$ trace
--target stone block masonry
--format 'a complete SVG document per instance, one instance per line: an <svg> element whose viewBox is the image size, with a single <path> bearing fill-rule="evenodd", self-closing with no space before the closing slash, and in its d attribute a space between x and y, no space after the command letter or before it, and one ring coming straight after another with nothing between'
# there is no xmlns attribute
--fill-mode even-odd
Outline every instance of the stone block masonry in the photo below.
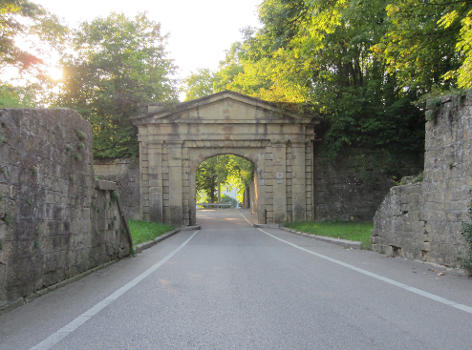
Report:
<svg viewBox="0 0 472 350"><path fill-rule="evenodd" d="M331 160L326 146L321 144L315 144L314 155L314 216L315 220L371 221L378 207L394 183L392 177L384 173L373 161L373 150L357 148L347 149L345 153L337 157L335 161ZM423 159L421 155L408 154L403 156L402 162L397 165L396 172L402 175L415 175L423 170Z"/></svg>
<svg viewBox="0 0 472 350"><path fill-rule="evenodd" d="M143 219L140 211L139 160L125 159L115 159L109 160L95 159L93 166L95 175L101 179L105 179L111 181L116 182L119 194L120 194L120 203L122 204L124 213L127 218L135 220Z"/></svg>
<svg viewBox="0 0 472 350"><path fill-rule="evenodd" d="M1 109L0 114L0 307L29 296L35 292L109 261L129 254L129 244L127 235L123 229L111 189L96 188L92 166L91 141L91 126L75 112L65 109L48 110L22 109Z"/></svg>
<svg viewBox="0 0 472 350"><path fill-rule="evenodd" d="M259 223L278 223L295 220L311 220L313 207L312 178L312 159L314 128L317 122L314 118L305 118L286 109L282 109L279 105L229 91L216 94L165 108L149 106L146 114L132 118L133 122L138 127L138 139L140 143L139 169L140 177L140 199L141 211L145 219L168 223L176 226L196 224L196 171L201 162L208 158L221 154L232 154L240 156L252 162L255 168L253 183L249 190L253 212L257 215Z"/></svg>
<svg viewBox="0 0 472 350"><path fill-rule="evenodd" d="M398 255L453 266L461 266L461 260L466 254L466 245L461 233L461 223L467 220L467 211L472 199L472 93L462 96L447 96L442 98L439 104L427 112L431 117L426 124L424 171L424 179L422 183L396 187L392 188L375 215L372 241L374 250L392 255Z"/></svg>

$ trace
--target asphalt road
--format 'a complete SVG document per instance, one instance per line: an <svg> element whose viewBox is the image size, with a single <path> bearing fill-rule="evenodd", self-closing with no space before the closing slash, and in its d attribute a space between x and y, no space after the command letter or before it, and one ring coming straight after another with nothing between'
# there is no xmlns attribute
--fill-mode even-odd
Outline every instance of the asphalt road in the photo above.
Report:
<svg viewBox="0 0 472 350"><path fill-rule="evenodd" d="M250 226L238 210L208 210L199 212L198 220L202 227L200 232L182 232L145 251L134 258L128 258L0 316L0 349L315 349L472 349L472 281L461 275L438 267L397 258L393 259L372 252L348 249L274 229L257 229Z"/></svg>

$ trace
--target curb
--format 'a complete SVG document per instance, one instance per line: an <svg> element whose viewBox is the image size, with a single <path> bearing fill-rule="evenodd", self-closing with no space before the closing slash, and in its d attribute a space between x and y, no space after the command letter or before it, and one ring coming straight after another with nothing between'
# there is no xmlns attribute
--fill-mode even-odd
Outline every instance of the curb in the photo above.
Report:
<svg viewBox="0 0 472 350"><path fill-rule="evenodd" d="M278 229L282 227L278 224L252 224L253 227L258 228L269 228Z"/></svg>
<svg viewBox="0 0 472 350"><path fill-rule="evenodd" d="M303 236L308 237L314 239L320 240L325 242L334 244L342 246L346 248L360 249L361 247L361 242L342 239L323 236L316 235L294 230L284 227L280 227L280 229L284 230L284 231Z"/></svg>
<svg viewBox="0 0 472 350"><path fill-rule="evenodd" d="M184 231L190 231L202 229L201 228L200 224L195 226L186 226L172 230L152 240L138 244L135 248L135 250L137 254L142 252L142 251L151 247L163 240L164 240L174 235L179 232Z"/></svg>

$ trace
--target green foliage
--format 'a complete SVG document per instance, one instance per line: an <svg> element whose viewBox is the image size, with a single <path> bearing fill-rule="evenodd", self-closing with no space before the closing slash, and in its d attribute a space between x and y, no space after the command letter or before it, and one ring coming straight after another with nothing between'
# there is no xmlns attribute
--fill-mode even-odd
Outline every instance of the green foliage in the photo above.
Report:
<svg viewBox="0 0 472 350"><path fill-rule="evenodd" d="M421 182L423 182L424 178L424 172L420 172L418 175L414 176L405 176L400 179L400 181L396 182L396 185L400 185L413 184Z"/></svg>
<svg viewBox="0 0 472 350"><path fill-rule="evenodd" d="M201 191L205 192L211 203L216 203L218 200L217 196L218 186L222 186L229 185L238 189L241 194L247 186L248 188L253 176L253 166L251 162L241 157L233 155L219 155L207 159L202 162L197 169L196 180L196 185L197 193Z"/></svg>
<svg viewBox="0 0 472 350"><path fill-rule="evenodd" d="M4 213L1 219L3 221L8 225L10 225L10 224L12 220L8 213Z"/></svg>
<svg viewBox="0 0 472 350"><path fill-rule="evenodd" d="M199 69L196 73L192 73L189 77L184 80L185 85L183 89L186 93L186 101L195 99L207 96L213 94L214 92L213 84L215 80L214 74L208 69Z"/></svg>
<svg viewBox="0 0 472 350"><path fill-rule="evenodd" d="M86 133L84 131L77 129L76 128L75 132L79 140L83 141L87 139L88 138Z"/></svg>
<svg viewBox="0 0 472 350"><path fill-rule="evenodd" d="M456 45L456 51L460 54L463 59L461 66L455 71L449 72L444 75L444 78L448 78L450 76L454 77L455 75L457 78L457 85L461 88L471 88L472 86L472 16L472 10L469 10L465 16L461 20L461 28L459 32L459 39Z"/></svg>
<svg viewBox="0 0 472 350"><path fill-rule="evenodd" d="M463 261L463 266L472 276L472 201L468 209L468 216L469 222L462 222L462 232L461 232L466 242L467 246L467 254Z"/></svg>
<svg viewBox="0 0 472 350"><path fill-rule="evenodd" d="M28 108L37 107L35 102L36 98L35 86L23 87L16 87L3 83L5 84L0 85L0 108Z"/></svg>
<svg viewBox="0 0 472 350"><path fill-rule="evenodd" d="M42 7L27 0L2 0L0 3L0 29L2 33L0 37L0 50L2 53L0 56L0 66L7 64L18 65L22 68L28 68L41 62L41 60L33 54L25 51L16 46L15 37L20 34L28 33L32 26L27 24L27 21L34 21L37 23L46 13Z"/></svg>
<svg viewBox="0 0 472 350"><path fill-rule="evenodd" d="M210 202L214 203L218 201L217 195L218 185L224 183L228 175L226 164L228 157L227 155L222 155L209 158L203 161L199 166L197 170L196 179L196 186L197 192L202 190L206 193L210 200Z"/></svg>
<svg viewBox="0 0 472 350"><path fill-rule="evenodd" d="M34 165L32 168L32 172L36 177L39 173L40 169L40 165Z"/></svg>
<svg viewBox="0 0 472 350"><path fill-rule="evenodd" d="M113 192L112 190L110 196L113 201L115 201L119 200L119 195L118 191L113 190Z"/></svg>
<svg viewBox="0 0 472 350"><path fill-rule="evenodd" d="M232 207L236 207L237 205L237 200L225 194L224 193L221 197L221 203L226 203L231 204Z"/></svg>
<svg viewBox="0 0 472 350"><path fill-rule="evenodd" d="M75 50L75 54L63 58L64 72L64 89L55 104L62 106L70 107L76 110L92 123L94 156L98 158L137 157L138 147L135 127L131 123L129 118L140 113L140 106L155 102L174 102L177 97L174 82L168 77L175 70L171 60L165 58L164 44L166 39L160 32L160 25L150 20L143 13L132 19L122 14L113 14L105 18L100 18L88 23L83 23L78 31L73 33L71 44Z"/></svg>
<svg viewBox="0 0 472 350"><path fill-rule="evenodd" d="M245 41L233 44L219 70L213 77L214 92L228 89L271 101L278 101L303 104L302 112L321 116L322 124L318 131L333 158L349 146L369 148L384 153L396 154L405 152L422 153L424 146L424 120L421 110L410 103L418 98L417 91L413 89L401 91L395 75L389 75L385 64L372 49L380 43L390 28L386 10L387 0L360 1L282 0L266 0L261 3L259 16L264 27L257 31L247 31Z"/></svg>
<svg viewBox="0 0 472 350"><path fill-rule="evenodd" d="M128 223L133 241L135 245L145 242L149 241L163 234L172 230L173 228L172 226L154 222L150 222L135 220L129 220Z"/></svg>
<svg viewBox="0 0 472 350"><path fill-rule="evenodd" d="M436 97L431 99L426 102L426 106L425 119L434 123L436 124L439 113L441 105L441 99L440 97Z"/></svg>
<svg viewBox="0 0 472 350"><path fill-rule="evenodd" d="M0 107L35 107L46 103L40 99L45 99L51 92L47 90L52 87L53 82L47 75L46 63L39 57L46 44L51 49L60 50L68 29L59 23L58 19L39 5L27 0L1 0L0 5L0 69L13 77L8 80L0 77ZM25 43L30 40L42 43L41 47L37 46L27 49Z"/></svg>
<svg viewBox="0 0 472 350"><path fill-rule="evenodd" d="M286 227L299 231L318 235L355 241L360 241L362 249L370 249L371 245L371 231L373 228L373 222L354 222L332 221L323 221L321 222L294 222L285 224Z"/></svg>
<svg viewBox="0 0 472 350"><path fill-rule="evenodd" d="M454 85L454 79L445 79L444 75L449 72L448 77L452 78L452 72L460 67L462 59L456 52L456 44L461 24L457 19L464 16L471 3L445 0L431 0L426 3L420 0L391 0L386 8L387 16L388 30L382 38L372 49L383 58L389 73L396 76L399 86L405 89L416 90L421 94L427 93L436 88L446 90Z"/></svg>

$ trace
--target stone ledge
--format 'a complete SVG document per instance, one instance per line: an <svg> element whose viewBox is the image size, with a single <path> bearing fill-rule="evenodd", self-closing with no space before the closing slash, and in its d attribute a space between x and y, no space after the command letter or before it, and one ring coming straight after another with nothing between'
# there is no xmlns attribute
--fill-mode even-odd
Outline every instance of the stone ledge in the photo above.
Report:
<svg viewBox="0 0 472 350"><path fill-rule="evenodd" d="M303 236L319 240L326 242L331 243L342 246L346 248L360 249L361 247L361 242L347 240L323 236L316 235L293 230L285 227L279 227L284 231Z"/></svg>
<svg viewBox="0 0 472 350"><path fill-rule="evenodd" d="M114 191L118 189L116 182L105 180L99 179L95 181L95 188L99 190L107 191Z"/></svg>

